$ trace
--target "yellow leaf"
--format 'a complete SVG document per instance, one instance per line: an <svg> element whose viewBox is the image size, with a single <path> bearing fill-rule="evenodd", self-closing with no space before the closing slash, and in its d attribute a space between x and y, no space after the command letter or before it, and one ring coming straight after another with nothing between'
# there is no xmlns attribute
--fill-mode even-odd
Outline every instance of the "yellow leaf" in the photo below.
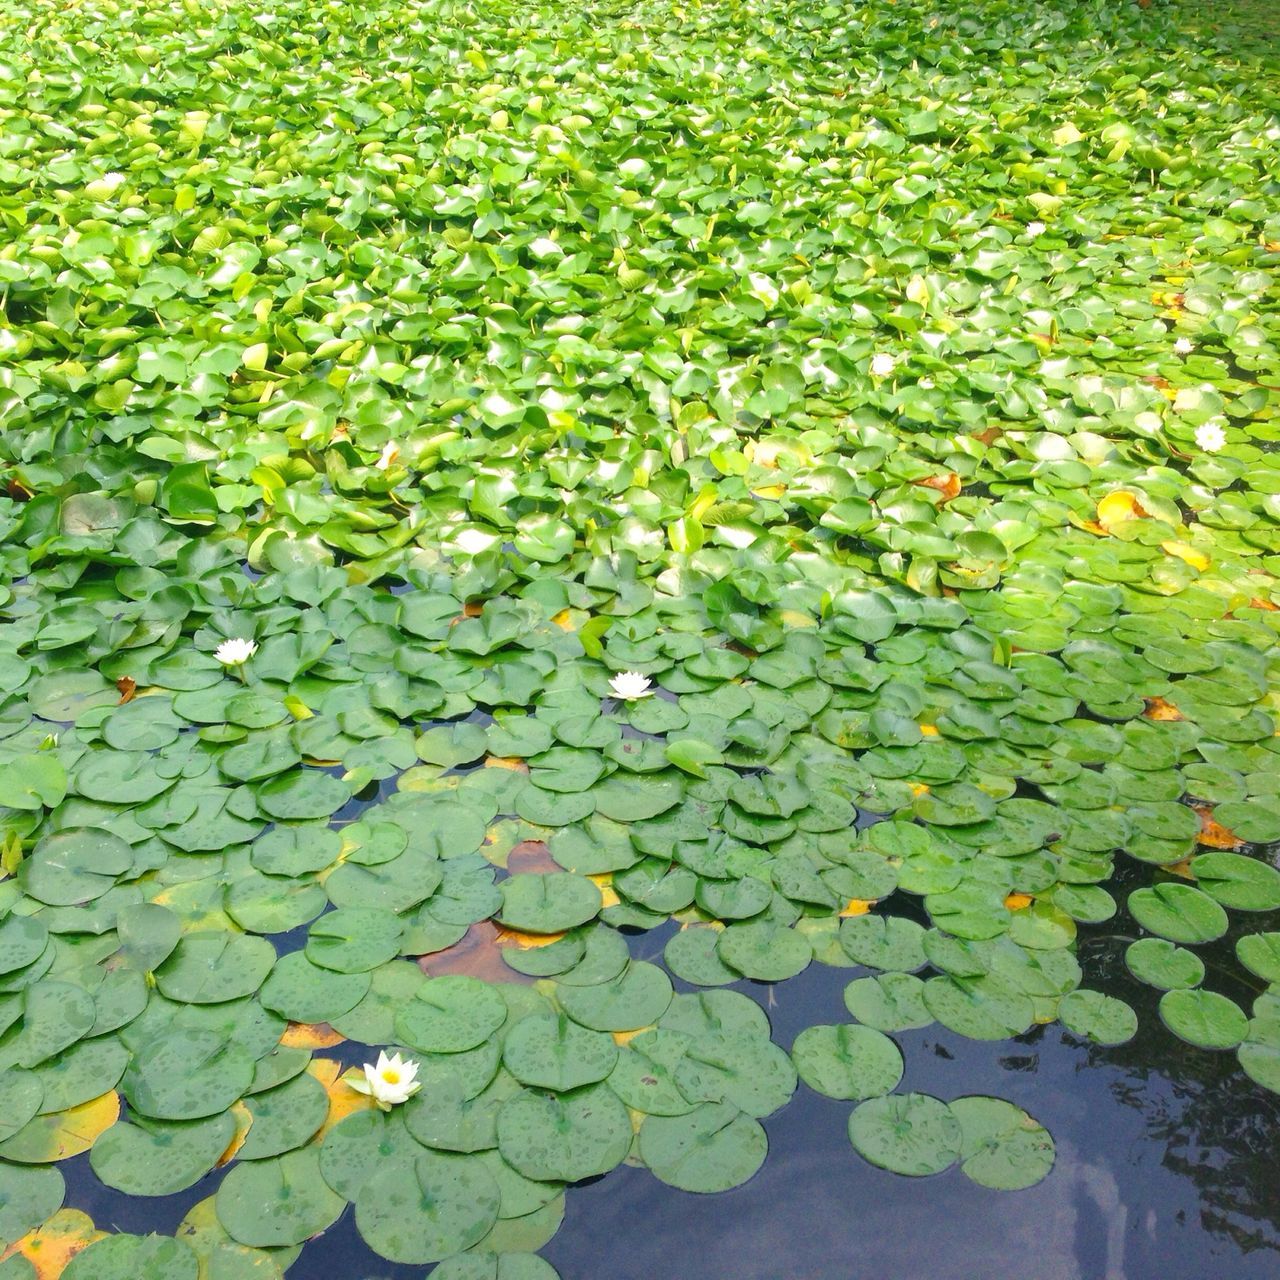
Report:
<svg viewBox="0 0 1280 1280"><path fill-rule="evenodd" d="M851 898L839 913L842 918L849 918L867 914L875 904L877 900L866 900Z"/></svg>
<svg viewBox="0 0 1280 1280"><path fill-rule="evenodd" d="M916 783L909 784L913 796L919 796L929 792L930 788L928 784Z"/></svg>
<svg viewBox="0 0 1280 1280"><path fill-rule="evenodd" d="M1097 512L1097 521L1108 533L1117 525L1123 522L1145 517L1148 513L1143 509L1137 496L1129 491L1118 490L1104 496L1098 503Z"/></svg>
<svg viewBox="0 0 1280 1280"><path fill-rule="evenodd" d="M497 768L526 774L530 771L523 759L516 757L499 757L491 755L485 757L484 768Z"/></svg>
<svg viewBox="0 0 1280 1280"><path fill-rule="evenodd" d="M1184 719L1183 715L1174 705L1163 698L1157 696L1146 700L1147 706L1144 713L1145 718L1155 721L1176 721Z"/></svg>
<svg viewBox="0 0 1280 1280"><path fill-rule="evenodd" d="M1011 910L1019 910L1030 906L1033 900L1031 896L1020 892L1011 892L1006 897L1004 903L1005 907Z"/></svg>
<svg viewBox="0 0 1280 1280"><path fill-rule="evenodd" d="M216 1167L223 1167L235 1158L247 1137L254 1117L242 1101L237 1101L232 1107L230 1112L235 1123L235 1130L227 1147L217 1161Z"/></svg>
<svg viewBox="0 0 1280 1280"><path fill-rule="evenodd" d="M376 1106L372 1098L356 1091L347 1084L347 1075L352 1074L363 1074L353 1067L352 1072L343 1073L340 1064L332 1059L313 1059L306 1070L323 1085L329 1100L329 1111L317 1137L321 1138L345 1118L355 1113L372 1109Z"/></svg>
<svg viewBox="0 0 1280 1280"><path fill-rule="evenodd" d="M588 878L600 888L603 900L602 909L620 904L619 896L612 886L613 874L609 872L588 876Z"/></svg>
<svg viewBox="0 0 1280 1280"><path fill-rule="evenodd" d="M919 726L921 734L928 737L934 737L939 736L939 729L934 725L925 723Z"/></svg>
<svg viewBox="0 0 1280 1280"><path fill-rule="evenodd" d="M279 1042L282 1047L314 1050L333 1047L345 1041L346 1037L325 1023L315 1024L290 1023Z"/></svg>
<svg viewBox="0 0 1280 1280"><path fill-rule="evenodd" d="M1052 137L1055 145L1061 147L1073 144L1082 140L1084 136L1073 122L1067 122L1054 131Z"/></svg>
<svg viewBox="0 0 1280 1280"><path fill-rule="evenodd" d="M786 494L786 489L784 485L780 484L771 485L757 488L751 490L754 496L770 500L775 500L780 499Z"/></svg>
<svg viewBox="0 0 1280 1280"><path fill-rule="evenodd" d="M566 935L562 932L544 935L530 934L512 930L504 930L497 939L500 946L514 946L520 949L527 949L546 946L560 940Z"/></svg>
<svg viewBox="0 0 1280 1280"><path fill-rule="evenodd" d="M108 1234L95 1228L92 1218L79 1210L63 1208L59 1210L40 1227L24 1236L9 1247L0 1257L7 1258L18 1252L34 1266L36 1280L57 1280L75 1255Z"/></svg>
<svg viewBox="0 0 1280 1280"><path fill-rule="evenodd" d="M572 631L575 629L572 617L572 612L568 607L561 611L552 617L551 622L563 630Z"/></svg>
<svg viewBox="0 0 1280 1280"><path fill-rule="evenodd" d="M101 1134L120 1117L120 1098L113 1090L76 1107L60 1112L36 1116L9 1140L9 1148L22 1163L51 1163L73 1157L87 1151Z"/></svg>
<svg viewBox="0 0 1280 1280"><path fill-rule="evenodd" d="M1209 557L1202 552L1185 543L1167 540L1160 544L1162 549L1168 554L1183 560L1197 570L1202 571L1206 570L1211 563Z"/></svg>
<svg viewBox="0 0 1280 1280"><path fill-rule="evenodd" d="M240 1280L280 1280L280 1267L270 1253L235 1243L224 1230L216 1215L215 1200L212 1196L194 1205L173 1234L196 1252L199 1265L199 1280L213 1280L222 1275L233 1275Z"/></svg>

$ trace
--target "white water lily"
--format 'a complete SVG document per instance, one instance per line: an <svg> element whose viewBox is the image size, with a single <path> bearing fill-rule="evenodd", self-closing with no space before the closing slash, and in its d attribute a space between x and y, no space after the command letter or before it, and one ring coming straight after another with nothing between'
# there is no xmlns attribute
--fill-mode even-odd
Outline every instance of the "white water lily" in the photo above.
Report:
<svg viewBox="0 0 1280 1280"><path fill-rule="evenodd" d="M623 672L610 678L610 686L615 696L626 701L636 700L653 695L649 678L638 672Z"/></svg>
<svg viewBox="0 0 1280 1280"><path fill-rule="evenodd" d="M1026 234L1032 238L1036 238L1043 234L1047 229L1046 224L1040 221L1032 221L1026 225Z"/></svg>
<svg viewBox="0 0 1280 1280"><path fill-rule="evenodd" d="M1226 433L1218 420L1210 420L1197 427L1195 431L1195 442L1198 447L1207 452L1213 453L1222 449L1226 443Z"/></svg>
<svg viewBox="0 0 1280 1280"><path fill-rule="evenodd" d="M876 378L887 378L894 372L896 361L893 355L881 352L874 355L870 363L870 371L872 376Z"/></svg>
<svg viewBox="0 0 1280 1280"><path fill-rule="evenodd" d="M384 1049L379 1054L376 1063L365 1063L363 1067L364 1079L348 1078L348 1085L357 1092L372 1097L379 1108L385 1111L406 1101L420 1090L421 1084L417 1080L418 1062L402 1057L399 1053L389 1056Z"/></svg>
<svg viewBox="0 0 1280 1280"><path fill-rule="evenodd" d="M251 640L242 638L231 638L221 643L214 652L215 659L225 666L232 667L242 666L255 654L258 648L257 643Z"/></svg>
<svg viewBox="0 0 1280 1280"><path fill-rule="evenodd" d="M383 448L379 457L374 465L376 469L386 471L398 462L400 452L398 444L390 440Z"/></svg>
<svg viewBox="0 0 1280 1280"><path fill-rule="evenodd" d="M1179 337L1174 344L1174 350L1177 355L1186 355L1191 354L1194 349L1194 344L1188 337Z"/></svg>

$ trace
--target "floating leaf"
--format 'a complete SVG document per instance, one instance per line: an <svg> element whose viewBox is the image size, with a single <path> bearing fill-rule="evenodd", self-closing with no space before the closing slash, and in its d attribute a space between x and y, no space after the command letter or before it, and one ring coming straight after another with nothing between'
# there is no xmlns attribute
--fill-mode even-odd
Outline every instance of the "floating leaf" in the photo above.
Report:
<svg viewBox="0 0 1280 1280"><path fill-rule="evenodd" d="M945 1103L923 1093L906 1093L872 1098L856 1107L849 1119L849 1134L855 1149L872 1164L897 1173L915 1176L926 1176L941 1172L961 1156L963 1137L960 1122Z"/></svg>
<svg viewBox="0 0 1280 1280"><path fill-rule="evenodd" d="M1171 990L1162 995L1159 1006L1160 1015L1166 1026L1182 1039L1200 1048L1213 1049L1234 1049L1246 1036L1249 1024L1245 1015L1233 1001L1217 993L1203 990Z"/></svg>

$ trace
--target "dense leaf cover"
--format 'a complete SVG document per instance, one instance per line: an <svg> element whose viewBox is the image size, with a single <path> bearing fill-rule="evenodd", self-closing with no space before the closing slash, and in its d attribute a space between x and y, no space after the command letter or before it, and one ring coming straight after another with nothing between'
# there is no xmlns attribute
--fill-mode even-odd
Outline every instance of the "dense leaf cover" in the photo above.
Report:
<svg viewBox="0 0 1280 1280"><path fill-rule="evenodd" d="M1134 1035L1133 1009L1084 983L1076 929L1111 917L1117 861L1147 864L1124 909L1142 932L1127 959L1177 1036L1236 1054L1253 1081L1280 1090L1280 931L1280 910L1277 669L1280 89L1273 66L1187 28L1181 9L1028 0L586 4L0 1L0 556L0 912L0 1243L16 1246L0 1276L186 1279L269 1280L346 1211L377 1254L450 1276L543 1280L567 1185L634 1160L674 1187L712 1193L745 1182L767 1157L764 1120L804 1085L849 1103L852 1146L876 1166L918 1176L957 1165L981 1186L1018 1190L1051 1172L1053 1139L1012 1103L902 1092L897 1032L931 1023L996 1041L1054 1020L1099 1045ZM786 981L814 962L850 968L847 1025L810 1027L784 1052L761 1009L729 984ZM59 1161L87 1151L94 1176L126 1196L190 1195L176 1239L104 1233L65 1200ZM420 1063L422 1091L384 1114L339 1074L388 1045ZM1194 948L1229 935L1260 996L1251 1011L1210 989ZM625 935L676 917L661 965L630 958ZM650 697L617 697L611 676L647 676Z"/></svg>

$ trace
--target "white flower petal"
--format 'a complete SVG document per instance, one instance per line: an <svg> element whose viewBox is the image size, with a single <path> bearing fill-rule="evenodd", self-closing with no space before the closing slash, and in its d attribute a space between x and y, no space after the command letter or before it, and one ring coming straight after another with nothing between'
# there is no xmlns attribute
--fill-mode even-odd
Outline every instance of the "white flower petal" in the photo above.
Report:
<svg viewBox="0 0 1280 1280"><path fill-rule="evenodd" d="M634 700L650 696L653 692L649 678L638 672L623 672L610 678L610 686L616 697L626 701Z"/></svg>
<svg viewBox="0 0 1280 1280"><path fill-rule="evenodd" d="M251 640L242 638L231 638L221 643L216 649L214 655L216 660L226 666L240 666L249 660L256 652L258 648L257 643Z"/></svg>

